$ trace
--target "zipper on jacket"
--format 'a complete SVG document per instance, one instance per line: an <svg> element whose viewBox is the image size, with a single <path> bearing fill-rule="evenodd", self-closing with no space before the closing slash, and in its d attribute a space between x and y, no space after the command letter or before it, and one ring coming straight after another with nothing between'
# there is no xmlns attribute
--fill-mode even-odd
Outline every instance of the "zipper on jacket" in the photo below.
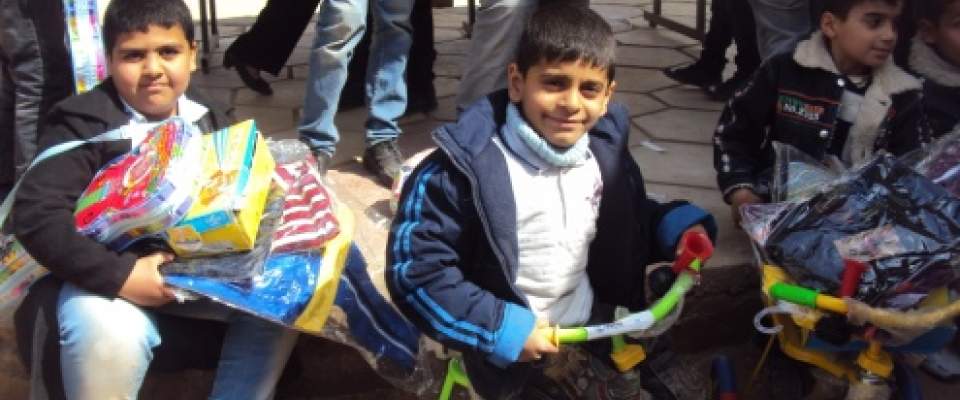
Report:
<svg viewBox="0 0 960 400"><path fill-rule="evenodd" d="M529 307L526 297L519 292L510 278L510 274L507 270L507 265L499 248L493 240L486 214L481 208L477 181L475 176L468 173L465 167L461 165L459 160L452 155L446 144L436 132L433 136L438 145L444 152L461 174L466 176L471 185L473 202L483 227L485 236L494 253L497 258L509 286L514 293L516 297L522 301L524 306ZM437 130L441 130L445 133L447 132L446 128L442 126Z"/></svg>

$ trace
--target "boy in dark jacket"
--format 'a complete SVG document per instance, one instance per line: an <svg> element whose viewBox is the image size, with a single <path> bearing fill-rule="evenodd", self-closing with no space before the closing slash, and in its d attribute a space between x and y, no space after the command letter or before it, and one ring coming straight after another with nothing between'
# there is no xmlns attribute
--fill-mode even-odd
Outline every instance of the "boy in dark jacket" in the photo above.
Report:
<svg viewBox="0 0 960 400"><path fill-rule="evenodd" d="M121 140L90 143L40 162L26 174L17 195L13 220L16 236L31 255L64 282L57 302L64 390L68 398L136 398L156 346L161 342L154 313L166 313L225 321L228 326L212 398L269 398L297 337L294 331L207 301L172 305L173 293L164 283L158 268L173 257L168 253L115 252L76 231L73 214L77 198L100 169L144 138L132 137ZM177 115L206 132L229 125L230 120L223 111L188 89L190 74L195 68L196 52L191 14L182 0L113 0L106 10L103 33L111 77L89 92L63 101L54 107L40 131L41 149L72 140L86 140L120 126L147 126Z"/></svg>
<svg viewBox="0 0 960 400"><path fill-rule="evenodd" d="M572 326L612 319L610 310L601 311L600 303L644 308L644 266L674 258L678 239L687 230L715 229L712 218L700 208L680 201L662 205L646 197L641 171L627 150L629 120L625 109L619 104L607 105L614 89L614 39L610 28L600 16L585 7L559 5L540 8L532 17L520 40L515 62L508 67L508 89L488 96L466 109L457 122L437 129L433 136L439 148L421 163L404 185L388 242L387 285L396 304L419 328L440 342L461 352L474 389L485 398L591 398L611 386L567 387L558 383L534 384L545 380L543 356L559 351L549 340L550 325ZM609 363L609 352L590 361Z"/></svg>
<svg viewBox="0 0 960 400"><path fill-rule="evenodd" d="M850 165L866 161L880 149L900 155L929 140L929 134L924 126L909 122L920 109L920 82L896 66L890 56L896 44L896 20L902 10L900 0L834 0L826 3L820 19L820 29L798 45L794 51L776 56L762 66L749 84L740 90L727 105L719 121L714 138L714 163L719 187L726 201L731 204L735 221L739 220L738 210L741 205L769 200L768 185L774 161L773 141L787 143L820 160L832 154Z"/></svg>
<svg viewBox="0 0 960 400"><path fill-rule="evenodd" d="M925 121L929 125L933 135L938 136L951 132L960 122L960 0L929 0L921 3L920 13L919 32L910 45L909 67L923 78L923 105Z"/></svg>

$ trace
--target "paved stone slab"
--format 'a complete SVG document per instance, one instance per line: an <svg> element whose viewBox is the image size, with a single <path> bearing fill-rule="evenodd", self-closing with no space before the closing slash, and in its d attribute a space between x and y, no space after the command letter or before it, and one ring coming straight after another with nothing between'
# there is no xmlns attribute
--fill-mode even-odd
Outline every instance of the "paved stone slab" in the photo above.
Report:
<svg viewBox="0 0 960 400"><path fill-rule="evenodd" d="M677 50L666 48L623 46L618 46L617 51L617 65L651 68L663 68L675 65L687 63L692 61L687 55Z"/></svg>
<svg viewBox="0 0 960 400"><path fill-rule="evenodd" d="M244 86L240 79L234 71L221 68L211 68L209 73L205 74L198 70L191 75L191 85L206 88L217 88L238 89Z"/></svg>
<svg viewBox="0 0 960 400"><path fill-rule="evenodd" d="M591 8L602 16L607 19L627 19L643 15L643 8L625 5L592 4Z"/></svg>
<svg viewBox="0 0 960 400"><path fill-rule="evenodd" d="M723 102L714 101L709 98L703 90L697 87L686 85L682 85L670 88L654 92L652 95L656 98L672 106L693 109L715 111L721 111L724 106Z"/></svg>
<svg viewBox="0 0 960 400"><path fill-rule="evenodd" d="M641 7L651 4L653 0L595 0L590 2L592 6L593 5L625 5Z"/></svg>
<svg viewBox="0 0 960 400"><path fill-rule="evenodd" d="M464 56L458 55L440 55L436 57L434 64L434 72L436 76L453 77L460 77L464 61Z"/></svg>
<svg viewBox="0 0 960 400"><path fill-rule="evenodd" d="M455 121L457 117L456 103L455 96L451 96L444 98L438 98L438 105L437 109L429 113L431 117L439 121Z"/></svg>
<svg viewBox="0 0 960 400"><path fill-rule="evenodd" d="M665 76L658 70L653 70L618 66L616 70L617 91L646 93L667 87L676 85L676 83Z"/></svg>
<svg viewBox="0 0 960 400"><path fill-rule="evenodd" d="M664 108L667 106L648 95L644 94L621 92L614 92L614 96L613 100L624 104L628 107L631 116L636 116L650 113Z"/></svg>
<svg viewBox="0 0 960 400"><path fill-rule="evenodd" d="M468 53L470 46L470 39L458 39L436 44L434 48L437 53L441 55L464 55Z"/></svg>
<svg viewBox="0 0 960 400"><path fill-rule="evenodd" d="M458 92L460 81L461 80L453 78L447 77L436 77L433 82L435 91L437 97L443 97L456 95Z"/></svg>
<svg viewBox="0 0 960 400"><path fill-rule="evenodd" d="M212 88L198 88L202 91L208 96L224 105L228 105L233 104L233 98L234 100L236 89Z"/></svg>
<svg viewBox="0 0 960 400"><path fill-rule="evenodd" d="M239 105L293 108L301 107L304 102L305 88L305 81L301 80L284 80L271 83L274 95L265 96L245 87L237 91L235 103Z"/></svg>
<svg viewBox="0 0 960 400"><path fill-rule="evenodd" d="M267 132L289 130L296 126L295 112L288 108L270 108L262 106L247 106L239 105L235 107L235 113L238 120L255 119L258 126L261 131Z"/></svg>
<svg viewBox="0 0 960 400"><path fill-rule="evenodd" d="M454 40L461 39L465 37L463 30L458 28L456 29L447 29L441 28L434 30L434 39L435 43L437 43Z"/></svg>
<svg viewBox="0 0 960 400"><path fill-rule="evenodd" d="M712 144L712 134L719 118L719 111L703 111L683 110L674 108L635 118L634 123L657 140L692 142L707 145Z"/></svg>
<svg viewBox="0 0 960 400"><path fill-rule="evenodd" d="M449 29L460 29L468 20L468 12L465 7L461 9L454 8L446 9L434 9L433 16L433 22L435 30L442 28Z"/></svg>
<svg viewBox="0 0 960 400"><path fill-rule="evenodd" d="M675 184L716 190L715 175L712 166L712 147L704 145L661 141L655 141L656 145L663 148L665 152L656 152L641 146L630 147L630 151L640 166L647 181L651 183Z"/></svg>
<svg viewBox="0 0 960 400"><path fill-rule="evenodd" d="M734 226L729 207L722 199L717 189L708 189L656 183L647 184L647 190L652 196L659 195L669 200L680 199L688 200L711 213L714 217L718 225L718 232L721 232L715 245L715 253L705 267L710 268L719 268L727 266L753 263L753 256L748 237L743 231ZM643 170L644 176L647 177L647 171Z"/></svg>
<svg viewBox="0 0 960 400"><path fill-rule="evenodd" d="M285 68L285 72L281 72L289 79L301 80L305 81L309 75L309 65L297 65L295 66L288 66Z"/></svg>
<svg viewBox="0 0 960 400"><path fill-rule="evenodd" d="M697 43L695 40L677 33L663 29L656 29L644 27L635 27L634 29L627 32L616 34L617 42L623 45L657 47L666 47L677 48L683 46L688 46Z"/></svg>

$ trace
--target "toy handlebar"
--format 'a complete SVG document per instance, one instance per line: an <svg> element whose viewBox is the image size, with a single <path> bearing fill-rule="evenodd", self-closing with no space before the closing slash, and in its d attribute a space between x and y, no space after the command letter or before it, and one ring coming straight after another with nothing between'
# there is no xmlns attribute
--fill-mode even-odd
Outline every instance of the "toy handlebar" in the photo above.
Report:
<svg viewBox="0 0 960 400"><path fill-rule="evenodd" d="M647 330L670 313L689 290L695 285L697 280L695 276L699 273L703 262L711 256L713 251L713 246L706 234L699 232L686 232L681 239L683 252L678 255L674 263L673 270L678 271L678 276L668 292L648 309L627 316L611 323L590 326L565 328L555 327L551 339L555 346L565 343L576 343L638 331Z"/></svg>
<svg viewBox="0 0 960 400"><path fill-rule="evenodd" d="M808 307L832 312L843 315L847 314L847 306L842 299L832 296L823 294L813 290L799 286L780 282L771 285L769 289L769 293L772 298Z"/></svg>

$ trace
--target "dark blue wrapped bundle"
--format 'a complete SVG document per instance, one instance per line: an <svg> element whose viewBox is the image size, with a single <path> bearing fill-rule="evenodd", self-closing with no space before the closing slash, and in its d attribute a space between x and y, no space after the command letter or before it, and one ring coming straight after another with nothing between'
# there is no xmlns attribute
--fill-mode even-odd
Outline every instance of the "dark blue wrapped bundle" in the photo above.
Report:
<svg viewBox="0 0 960 400"><path fill-rule="evenodd" d="M807 200L789 207L774 220L772 230L763 248L773 262L783 267L799 284L829 293L836 293L842 278L845 257L866 261L869 267L862 277L855 298L872 305L900 308L912 306L932 289L957 280L960 275L957 264L960 259L960 199L952 196L940 186L888 155L881 156Z"/></svg>

